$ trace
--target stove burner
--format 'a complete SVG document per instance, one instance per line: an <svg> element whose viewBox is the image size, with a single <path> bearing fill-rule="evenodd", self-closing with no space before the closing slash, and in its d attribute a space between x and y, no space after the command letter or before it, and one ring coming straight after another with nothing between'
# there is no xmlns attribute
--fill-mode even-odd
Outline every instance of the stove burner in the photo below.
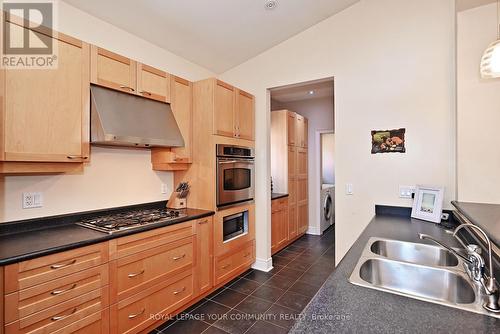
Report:
<svg viewBox="0 0 500 334"><path fill-rule="evenodd" d="M83 220L77 223L78 225L97 230L103 232L110 233L131 229L150 224L170 221L179 218L185 217L187 215L178 210L156 209L144 209L146 210L129 211L121 213L99 216Z"/></svg>

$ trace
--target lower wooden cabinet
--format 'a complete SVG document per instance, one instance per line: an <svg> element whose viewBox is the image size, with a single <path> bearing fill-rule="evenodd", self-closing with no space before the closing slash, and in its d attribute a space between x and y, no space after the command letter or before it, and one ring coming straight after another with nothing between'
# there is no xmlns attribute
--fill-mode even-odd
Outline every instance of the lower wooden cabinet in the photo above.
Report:
<svg viewBox="0 0 500 334"><path fill-rule="evenodd" d="M157 284L145 289L131 297L124 300L111 306L110 321L110 333L139 333L161 319L168 320L169 313L177 309L194 297L194 286L192 269L176 275Z"/></svg>
<svg viewBox="0 0 500 334"><path fill-rule="evenodd" d="M271 236L271 250L272 254L273 254L282 249L287 244L289 231L288 214L288 198L280 198L272 201Z"/></svg>
<svg viewBox="0 0 500 334"><path fill-rule="evenodd" d="M0 334L37 333L93 333L141 333L161 324L181 310L249 268L255 260L255 240L242 238L224 253L214 257L214 231L213 216L199 219L127 236L100 243L17 263L0 268ZM253 206L243 208L251 211L251 236L253 236Z"/></svg>
<svg viewBox="0 0 500 334"><path fill-rule="evenodd" d="M233 278L240 273L246 268L250 266L255 260L255 241L251 240L245 244L241 248L223 255L215 257L214 265L215 269L215 276L214 280L215 286L226 282Z"/></svg>

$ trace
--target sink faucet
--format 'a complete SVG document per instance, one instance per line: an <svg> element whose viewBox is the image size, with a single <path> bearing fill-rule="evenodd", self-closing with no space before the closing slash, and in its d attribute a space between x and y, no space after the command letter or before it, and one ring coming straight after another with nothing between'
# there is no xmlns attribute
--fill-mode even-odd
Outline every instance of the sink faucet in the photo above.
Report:
<svg viewBox="0 0 500 334"><path fill-rule="evenodd" d="M469 227L477 229L484 237L488 245L488 257L489 267L488 265L489 275L484 274L484 261L479 252L480 248L475 245L468 245L466 248L469 258L467 258L450 247L449 247L432 237L428 235L420 233L419 238L423 240L430 240L442 247L448 250L462 259L470 266L472 278L480 282L484 288L488 299L483 305L486 310L497 313L500 313L500 303L499 305L500 294L494 274L493 270L491 241L485 232L478 226L470 224L461 224L453 231L453 236L458 239L457 234L460 229Z"/></svg>

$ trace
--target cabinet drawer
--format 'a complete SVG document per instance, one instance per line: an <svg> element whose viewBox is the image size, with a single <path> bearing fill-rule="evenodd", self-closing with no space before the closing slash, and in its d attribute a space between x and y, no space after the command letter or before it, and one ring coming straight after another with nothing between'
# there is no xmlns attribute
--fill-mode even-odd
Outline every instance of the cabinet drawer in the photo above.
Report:
<svg viewBox="0 0 500 334"><path fill-rule="evenodd" d="M107 242L99 244L83 247L68 251L46 256L9 265L5 267L5 292L6 294L54 280L58 278L100 265L108 262L109 251Z"/></svg>
<svg viewBox="0 0 500 334"><path fill-rule="evenodd" d="M63 302L100 288L108 284L108 264L86 270L41 284L9 294L5 296L6 307L5 312L5 321L8 323L27 316Z"/></svg>
<svg viewBox="0 0 500 334"><path fill-rule="evenodd" d="M195 224L194 220L189 222L183 223L156 229L149 231L132 235L125 237L119 238L109 241L110 245L110 255L111 259L118 259L126 256L170 243L191 236L195 235Z"/></svg>
<svg viewBox="0 0 500 334"><path fill-rule="evenodd" d="M106 286L56 305L15 321L6 325L5 330L5 334L18 333L28 333L32 334L47 333L52 333L62 328L70 325L93 314L102 310L108 303L108 296L109 292Z"/></svg>
<svg viewBox="0 0 500 334"><path fill-rule="evenodd" d="M77 334L109 334L109 308L106 308L89 316L75 322L71 324L52 333L53 334L66 334L70 333Z"/></svg>
<svg viewBox="0 0 500 334"><path fill-rule="evenodd" d="M235 275L239 273L239 271L253 263L255 259L255 247L254 240L246 243L244 247L238 250L233 253L216 257L215 264L215 285L219 284L228 280Z"/></svg>
<svg viewBox="0 0 500 334"><path fill-rule="evenodd" d="M169 312L173 312L186 303L193 297L193 280L192 271L190 270L164 281L160 284L151 287L131 297L111 306L111 333L139 333L157 321L168 316Z"/></svg>
<svg viewBox="0 0 500 334"><path fill-rule="evenodd" d="M195 241L195 237L188 237L165 245L134 254L130 256L111 261L110 265L111 269L111 303L122 300L140 291L149 286L159 283L167 277L178 273L192 267Z"/></svg>

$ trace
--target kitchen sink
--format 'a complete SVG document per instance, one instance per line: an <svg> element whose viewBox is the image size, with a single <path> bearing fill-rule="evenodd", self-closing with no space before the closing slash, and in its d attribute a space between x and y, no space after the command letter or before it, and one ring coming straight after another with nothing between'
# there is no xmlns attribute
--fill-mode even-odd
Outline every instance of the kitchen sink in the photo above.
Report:
<svg viewBox="0 0 500 334"><path fill-rule="evenodd" d="M401 293L453 303L466 304L475 302L475 293L473 288L463 276L448 270L440 269L400 262L381 259L369 259L362 264L359 270L359 275L362 280L375 286L385 289L397 291Z"/></svg>
<svg viewBox="0 0 500 334"><path fill-rule="evenodd" d="M459 262L457 257L449 251L440 247L429 245L392 240L377 240L372 243L370 248L371 252L390 259L406 262L432 266L442 266L451 267L458 266Z"/></svg>
<svg viewBox="0 0 500 334"><path fill-rule="evenodd" d="M381 238L370 238L363 251L349 279L352 284L376 290L468 311L494 317L500 319L500 314L487 311L482 307L486 297L480 283L471 280L466 272L463 260L443 248L429 245Z"/></svg>

